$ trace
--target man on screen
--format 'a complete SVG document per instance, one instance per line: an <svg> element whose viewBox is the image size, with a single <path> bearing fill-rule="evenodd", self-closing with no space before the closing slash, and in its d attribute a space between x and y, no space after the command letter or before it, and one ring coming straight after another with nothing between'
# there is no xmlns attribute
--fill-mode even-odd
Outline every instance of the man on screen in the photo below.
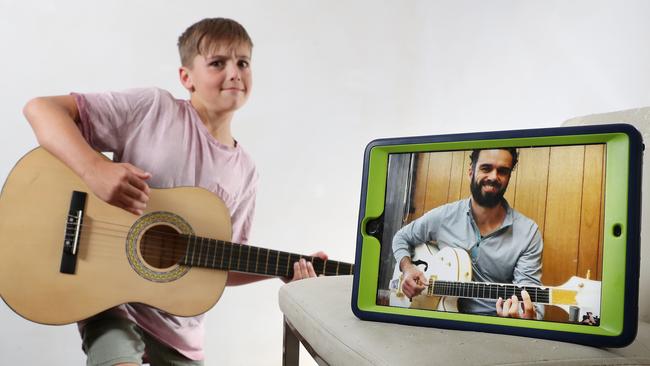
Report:
<svg viewBox="0 0 650 366"><path fill-rule="evenodd" d="M468 172L470 183L471 197L434 208L398 231L393 238L393 252L398 265L403 274L402 291L409 298L419 295L426 287L428 281L423 272L412 263L409 248L422 243L436 241L440 250L448 246L469 251L472 263L472 281L529 285L541 285L542 252L543 246L542 238L536 223L510 207L504 196L513 170L517 164L518 154L515 148L474 150L471 155L471 162ZM499 298L496 302L489 300L460 298L458 304L459 311L466 313L535 319L543 318L543 306L534 306L528 293L521 291L522 302L516 296L506 299Z"/></svg>

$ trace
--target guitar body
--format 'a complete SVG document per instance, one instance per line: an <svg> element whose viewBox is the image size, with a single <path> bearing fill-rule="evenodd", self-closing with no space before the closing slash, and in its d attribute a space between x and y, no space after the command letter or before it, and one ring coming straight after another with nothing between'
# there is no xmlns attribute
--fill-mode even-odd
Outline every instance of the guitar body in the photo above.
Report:
<svg viewBox="0 0 650 366"><path fill-rule="evenodd" d="M569 280L560 286L557 290L553 291L554 297L552 301L556 302L554 305L559 307L571 316L573 307L577 313L576 319L580 320L591 315L599 318L600 316L601 282L578 277L573 275ZM568 293L572 293L575 299L574 304L565 306L563 297ZM577 307L578 303L581 306Z"/></svg>
<svg viewBox="0 0 650 366"><path fill-rule="evenodd" d="M402 273L396 265L393 277L389 285L390 294L389 305L393 306L442 311L458 312L457 303L458 297L437 295L441 294L457 293L459 297L495 300L499 297L506 298L519 293L522 289L513 284L500 284L476 282L471 281L472 275L471 260L467 252L459 248L446 247L438 251L435 245L427 244L420 244L413 249L412 261L425 275L429 282L430 286L419 295L409 299L402 293ZM579 322L590 317L597 320L600 316L600 304L601 282L578 277L573 275L567 282L558 287L533 286L527 285L527 289L534 303L557 306L569 314L569 321ZM435 292L431 286L434 283L442 283L445 291L452 290L452 292ZM537 289L543 294L535 301Z"/></svg>
<svg viewBox="0 0 650 366"><path fill-rule="evenodd" d="M144 256L140 245L142 237L161 229L227 240L231 238L230 213L218 197L209 191L192 187L156 190L152 189L148 206L143 216L139 217L108 204L95 197L84 183L66 166L43 149L39 147L23 157L14 168L7 179L0 197L0 256L3 262L0 266L0 295L13 310L27 319L44 324L66 324L84 319L119 304L133 302L147 304L178 316L192 316L205 312L217 302L223 291L227 278L227 271L182 266L168 261L169 253L148 249ZM69 274L60 272L64 235L72 190L88 192L83 224L79 238L75 273Z"/></svg>
<svg viewBox="0 0 650 366"><path fill-rule="evenodd" d="M439 251L435 245L427 244L415 246L412 260L424 273L428 280L441 281L470 282L472 275L471 261L466 251L457 248L447 247ZM458 298L450 296L427 296L426 291L419 295L409 299L401 292L401 283L402 275L400 269L396 266L391 286L389 305L394 306L407 307L420 309L435 310L453 312L458 312L457 302Z"/></svg>

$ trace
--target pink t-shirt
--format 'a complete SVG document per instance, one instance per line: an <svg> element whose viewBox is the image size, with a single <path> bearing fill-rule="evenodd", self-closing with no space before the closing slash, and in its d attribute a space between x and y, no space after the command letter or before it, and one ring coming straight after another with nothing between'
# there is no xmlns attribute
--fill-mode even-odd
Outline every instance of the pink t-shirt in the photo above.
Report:
<svg viewBox="0 0 650 366"><path fill-rule="evenodd" d="M234 148L219 143L208 131L189 101L176 99L168 92L154 87L117 92L90 94L74 94L82 122L78 125L86 140L98 151L113 152L115 161L126 162L153 174L147 182L152 188L167 188L181 186L198 186L209 190L221 198L229 209L231 214L233 242L247 243L255 206L256 184L258 178L254 163L238 142ZM203 342L204 338L203 315L195 317L176 317L145 305L135 303L122 305L110 310L111 313L131 319L145 330L190 359L203 360Z"/></svg>

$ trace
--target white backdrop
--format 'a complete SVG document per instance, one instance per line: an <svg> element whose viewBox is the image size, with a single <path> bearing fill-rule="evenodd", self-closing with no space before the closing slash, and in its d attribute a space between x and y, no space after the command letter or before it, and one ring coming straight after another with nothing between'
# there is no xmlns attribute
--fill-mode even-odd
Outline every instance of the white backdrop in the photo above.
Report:
<svg viewBox="0 0 650 366"><path fill-rule="evenodd" d="M177 80L177 36L190 24L205 17L224 16L236 19L247 28L255 44L253 55L254 86L251 100L234 118L234 135L257 161L261 179L251 244L302 253L325 249L333 259L353 261L364 145L374 138L554 126L571 117L650 105L650 1L376 1L224 1L206 0L181 2L60 0L52 2L0 0L1 85L0 92L0 178L2 182L18 158L37 144L20 110L33 96L159 86L184 99L187 95ZM277 304L278 279L227 290L220 302L208 313L206 365L280 365L282 317ZM33 324L16 315L0 301L0 364L69 365L84 363L75 326L52 327Z"/></svg>

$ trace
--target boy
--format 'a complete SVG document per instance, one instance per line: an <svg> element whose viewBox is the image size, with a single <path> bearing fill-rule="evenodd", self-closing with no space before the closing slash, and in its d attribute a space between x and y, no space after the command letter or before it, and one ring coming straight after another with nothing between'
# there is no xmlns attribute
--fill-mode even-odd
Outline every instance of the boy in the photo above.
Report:
<svg viewBox="0 0 650 366"><path fill-rule="evenodd" d="M216 18L203 20L189 27L177 40L182 63L178 73L182 84L190 93L190 100L176 100L166 91L154 88L130 90L118 93L84 94L35 98L27 103L23 111L42 146L69 166L100 199L140 216L146 207L150 187L200 186L218 195L230 209L234 242L247 243L254 210L257 175L253 162L231 133L231 122L234 114L247 100L252 88L251 61L252 41L243 27L231 19ZM124 304L78 324L89 365L139 365L144 360L156 364L201 365L203 357L203 316L187 318L176 317L141 304ZM312 264L302 260L294 264L294 280L315 276ZM266 278L258 275L229 273L227 285L236 285L248 283ZM110 151L114 153L114 163L101 158L95 151ZM317 256L327 259L324 253L318 251Z"/></svg>

